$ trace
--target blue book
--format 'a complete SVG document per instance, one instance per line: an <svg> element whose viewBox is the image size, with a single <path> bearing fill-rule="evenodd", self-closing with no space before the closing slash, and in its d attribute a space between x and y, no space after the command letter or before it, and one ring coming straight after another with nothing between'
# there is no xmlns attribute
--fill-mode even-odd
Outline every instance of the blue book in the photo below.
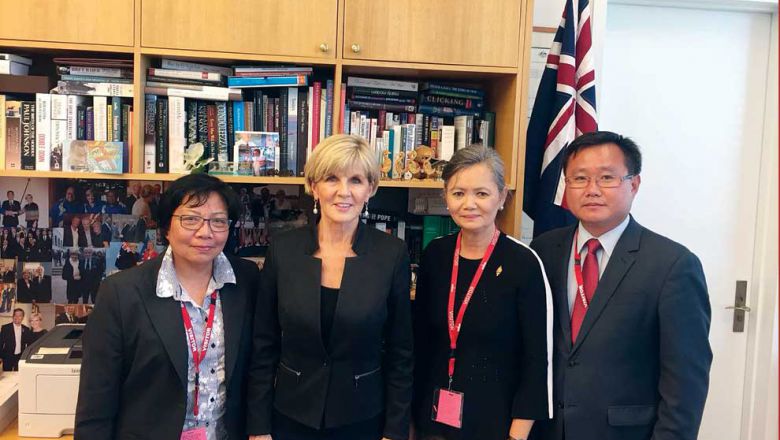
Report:
<svg viewBox="0 0 780 440"><path fill-rule="evenodd" d="M280 76L258 77L228 77L228 87L235 88L271 87L307 86L308 75L294 75L292 76Z"/></svg>
<svg viewBox="0 0 780 440"><path fill-rule="evenodd" d="M233 101L233 116L234 132L243 131L245 130L244 125L244 101ZM234 147L231 144L230 148Z"/></svg>

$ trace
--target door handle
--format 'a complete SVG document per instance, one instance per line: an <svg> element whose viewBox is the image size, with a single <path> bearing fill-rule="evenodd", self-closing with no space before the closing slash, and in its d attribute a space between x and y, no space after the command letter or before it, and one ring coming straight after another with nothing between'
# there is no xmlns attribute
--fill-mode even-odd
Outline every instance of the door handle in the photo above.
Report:
<svg viewBox="0 0 780 440"><path fill-rule="evenodd" d="M747 285L747 280L737 280L736 284L734 306L727 306L726 309L734 310L733 327L733 332L738 333L744 332L745 322L745 314L751 311L750 307L746 305Z"/></svg>

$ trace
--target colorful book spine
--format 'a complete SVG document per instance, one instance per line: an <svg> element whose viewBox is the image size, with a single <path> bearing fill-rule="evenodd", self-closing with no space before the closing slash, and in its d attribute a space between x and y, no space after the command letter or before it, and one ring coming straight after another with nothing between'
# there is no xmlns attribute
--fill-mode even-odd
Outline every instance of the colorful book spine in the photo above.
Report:
<svg viewBox="0 0 780 440"><path fill-rule="evenodd" d="M22 170L35 170L36 164L36 103L33 101L24 101L21 105L21 164Z"/></svg>
<svg viewBox="0 0 780 440"><path fill-rule="evenodd" d="M5 170L18 170L22 169L22 152L21 117L21 101L10 101L6 100L4 106L0 110L4 112L5 118L5 132L0 134L5 136Z"/></svg>
<svg viewBox="0 0 780 440"><path fill-rule="evenodd" d="M234 132L243 131L245 130L244 121L244 102L233 102L233 120Z"/></svg>
<svg viewBox="0 0 780 440"><path fill-rule="evenodd" d="M51 141L51 95L39 93L36 96L35 150L35 154L36 160L35 169L41 171L50 171Z"/></svg>
<svg viewBox="0 0 780 440"><path fill-rule="evenodd" d="M347 133L343 130L345 117L346 97L346 83L341 83L340 93L339 100L339 115L335 131L337 133Z"/></svg>
<svg viewBox="0 0 780 440"><path fill-rule="evenodd" d="M228 162L228 132L227 109L227 102L217 102L216 105L217 140L217 161L224 162Z"/></svg>
<svg viewBox="0 0 780 440"><path fill-rule="evenodd" d="M77 128L76 135L75 139L80 140L86 140L86 112L87 108L84 106L78 106L76 110L77 118ZM70 140L74 139L69 136L68 139Z"/></svg>
<svg viewBox="0 0 780 440"><path fill-rule="evenodd" d="M273 87L303 86L307 85L308 75L292 75L290 76L278 76L256 77L241 77L233 76L228 78L227 83L228 87L233 88Z"/></svg>
<svg viewBox="0 0 780 440"><path fill-rule="evenodd" d="M297 145L297 157L296 170L298 176L303 176L304 169L307 156L307 152L309 147L308 142L308 129L309 125L308 104L310 101L308 96L310 92L306 89L302 89L299 91L298 102L298 122Z"/></svg>
<svg viewBox="0 0 780 440"><path fill-rule="evenodd" d="M297 155L298 151L297 144L298 118L298 100L299 96L297 88L289 88L287 95L287 112L285 117L286 121L287 143L287 159L286 168L290 175L295 176L297 173Z"/></svg>
<svg viewBox="0 0 780 440"><path fill-rule="evenodd" d="M312 129L312 138L311 149L314 150L320 141L320 125L321 103L321 94L322 96L321 82L318 81L313 83L312 108L311 116L313 120Z"/></svg>
<svg viewBox="0 0 780 440"><path fill-rule="evenodd" d="M470 99L483 99L485 94L483 90L470 87L454 86L436 83L434 82L427 82L422 85L421 89L433 94Z"/></svg>
<svg viewBox="0 0 780 440"><path fill-rule="evenodd" d="M62 160L63 150L68 140L68 96L52 94L51 97L51 144L50 171L62 171Z"/></svg>
<svg viewBox="0 0 780 440"><path fill-rule="evenodd" d="M144 173L155 173L156 167L156 133L157 121L157 95L145 95L144 133Z"/></svg>
<svg viewBox="0 0 780 440"><path fill-rule="evenodd" d="M217 73L202 71L193 71L155 68L150 67L148 70L148 75L159 77L175 79L189 79L208 82L219 83L223 80L223 76L221 74Z"/></svg>
<svg viewBox="0 0 780 440"><path fill-rule="evenodd" d="M288 117L288 104L289 88L279 89L279 125L278 130L280 142L279 141L280 154L277 158L277 162L279 163L279 168L282 175L287 175L288 171L289 144Z"/></svg>
<svg viewBox="0 0 780 440"><path fill-rule="evenodd" d="M114 96L111 101L112 111L111 123L113 127L111 141L116 142L121 142L123 137L122 130L122 105L121 98Z"/></svg>
<svg viewBox="0 0 780 440"><path fill-rule="evenodd" d="M128 144L130 143L130 134L132 131L130 121L131 105L127 104L122 104L121 109L121 142Z"/></svg>
<svg viewBox="0 0 780 440"><path fill-rule="evenodd" d="M116 96L132 98L134 89L132 84L97 82L67 81L59 81L57 88L58 94L68 94L90 96Z"/></svg>
<svg viewBox="0 0 780 440"><path fill-rule="evenodd" d="M114 134L113 115L113 106L109 103L106 108L106 119L105 123L106 127L106 137L108 141L113 141Z"/></svg>
<svg viewBox="0 0 780 440"><path fill-rule="evenodd" d="M226 109L227 119L227 152L228 162L232 161L233 159L232 155L233 151L232 147L235 142L234 116L233 109L234 109L233 105L229 105Z"/></svg>
<svg viewBox="0 0 780 440"><path fill-rule="evenodd" d="M6 99L5 95L0 94L0 164L5 166L6 160L6 141L7 143L6 134Z"/></svg>
<svg viewBox="0 0 780 440"><path fill-rule="evenodd" d="M168 173L169 169L168 160L168 99L162 98L158 98L157 102L156 123L156 162L155 167L156 173Z"/></svg>
<svg viewBox="0 0 780 440"><path fill-rule="evenodd" d="M186 127L187 146L194 144L198 142L198 120L197 105L198 105L196 100L186 100L186 116L187 120Z"/></svg>
<svg viewBox="0 0 780 440"><path fill-rule="evenodd" d="M217 143L218 139L217 128L217 111L215 105L207 105L206 109L207 121L207 139L210 157L216 161L218 158L218 148Z"/></svg>

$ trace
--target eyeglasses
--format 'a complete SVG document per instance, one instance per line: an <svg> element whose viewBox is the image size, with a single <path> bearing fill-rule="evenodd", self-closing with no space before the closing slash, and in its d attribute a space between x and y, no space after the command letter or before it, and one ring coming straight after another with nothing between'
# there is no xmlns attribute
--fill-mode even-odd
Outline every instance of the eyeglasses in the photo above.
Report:
<svg viewBox="0 0 780 440"><path fill-rule="evenodd" d="M225 217L217 217L209 219L194 215L173 215L173 217L178 217L181 225L184 229L191 230L198 230L203 226L204 222L208 222L212 231L215 232L222 232L227 231L230 226L231 220Z"/></svg>
<svg viewBox="0 0 780 440"><path fill-rule="evenodd" d="M602 175L595 178L596 185L601 188L612 188L619 187L623 181L632 179L635 175L631 174L623 176L607 175ZM589 176L574 176L565 179L567 186L573 189L581 189L589 186L593 178Z"/></svg>

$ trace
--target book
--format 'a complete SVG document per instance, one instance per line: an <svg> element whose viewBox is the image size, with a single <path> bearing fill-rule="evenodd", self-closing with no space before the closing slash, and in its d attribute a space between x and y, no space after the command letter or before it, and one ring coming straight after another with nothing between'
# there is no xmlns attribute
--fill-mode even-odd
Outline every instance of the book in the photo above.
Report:
<svg viewBox="0 0 780 440"><path fill-rule="evenodd" d="M233 75L233 69L223 66L219 66L169 59L162 59L161 64L161 68L166 69L202 72L217 73L226 76Z"/></svg>
<svg viewBox="0 0 780 440"><path fill-rule="evenodd" d="M432 94L437 94L447 96L458 97L470 99L483 99L485 94L483 90L477 88L471 87L449 85L435 82L425 82L421 85L420 90L427 91Z"/></svg>
<svg viewBox="0 0 780 440"><path fill-rule="evenodd" d="M66 96L67 107L66 108L67 132L66 139L72 140L79 139L85 139L84 130L80 136L79 132L80 123L79 112L80 107L82 110L82 120L86 117L84 104L87 98L82 96L74 95L54 95L57 96Z"/></svg>
<svg viewBox="0 0 780 440"><path fill-rule="evenodd" d="M37 94L35 103L36 107L35 138L35 156L36 158L35 169L39 171L50 171L51 139L51 94Z"/></svg>
<svg viewBox="0 0 780 440"><path fill-rule="evenodd" d="M299 90L296 88L289 88L287 95L287 110L285 118L286 119L287 153L287 162L285 167L291 177L297 175L298 170L297 166L298 144L297 146L298 139L297 135L298 131L299 106L298 102L299 96Z"/></svg>
<svg viewBox="0 0 780 440"><path fill-rule="evenodd" d="M145 89L145 94L153 94L163 96L174 96L195 99L214 101L240 101L242 96L240 91L223 87L201 86L194 86L198 89L188 89L180 87L151 87L147 86Z"/></svg>
<svg viewBox="0 0 780 440"><path fill-rule="evenodd" d="M56 93L70 95L99 96L116 96L133 98L133 84L110 83L102 82L61 81L57 82Z"/></svg>
<svg viewBox="0 0 780 440"><path fill-rule="evenodd" d="M21 162L22 170L35 170L36 162L36 102L24 101L21 104Z"/></svg>
<svg viewBox="0 0 780 440"><path fill-rule="evenodd" d="M383 110L393 112L414 112L417 108L413 105L396 104L387 102L367 101L360 101L351 99L347 102L351 110Z"/></svg>
<svg viewBox="0 0 780 440"><path fill-rule="evenodd" d="M4 112L5 118L5 132L1 133L5 138L5 170L22 170L21 159L21 101L6 100L4 106L0 110Z"/></svg>
<svg viewBox="0 0 780 440"><path fill-rule="evenodd" d="M217 113L215 105L206 105L206 120L207 134L208 156L212 158L216 161L218 159L217 144L218 139L217 130Z"/></svg>
<svg viewBox="0 0 780 440"><path fill-rule="evenodd" d="M369 78L349 76L347 80L347 86L352 87L357 87L394 90L412 92L418 92L418 83L411 81L391 80L385 79Z"/></svg>
<svg viewBox="0 0 780 440"><path fill-rule="evenodd" d="M144 173L155 173L156 122L157 102L157 95L145 95L144 133Z"/></svg>
<svg viewBox="0 0 780 440"><path fill-rule="evenodd" d="M438 159L449 161L452 157L455 151L455 126L449 125L440 127L441 135L441 139L438 143Z"/></svg>
<svg viewBox="0 0 780 440"><path fill-rule="evenodd" d="M51 144L50 171L62 171L62 158L63 150L68 140L68 96L52 94L51 97ZM70 140L77 139L73 136Z"/></svg>
<svg viewBox="0 0 780 440"><path fill-rule="evenodd" d="M426 93L420 94L420 104L425 104L433 106L440 106L464 109L481 109L484 104L484 100L441 95L437 95Z"/></svg>
<svg viewBox="0 0 780 440"><path fill-rule="evenodd" d="M110 122L112 125L112 138L109 140L116 142L121 142L123 138L122 129L122 105L121 98L114 96L111 101L112 110Z"/></svg>
<svg viewBox="0 0 780 440"><path fill-rule="evenodd" d="M9 60L4 60L0 59L0 74L17 75L19 76L28 75L29 71L30 65L24 64Z"/></svg>
<svg viewBox="0 0 780 440"><path fill-rule="evenodd" d="M17 63L24 64L29 66L33 63L32 59L14 54L6 53L0 53L0 60L8 61L12 61Z"/></svg>
<svg viewBox="0 0 780 440"><path fill-rule="evenodd" d="M242 175L260 176L275 175L278 170L277 158L279 157L279 133L273 132L253 132L243 131L241 132L236 132L236 143L234 147L235 169L237 174Z"/></svg>
<svg viewBox="0 0 780 440"><path fill-rule="evenodd" d="M479 117L482 115L481 110L477 109L478 108L467 109L456 107L450 107L425 104L420 104L418 107L419 112L424 114L447 117L464 116L470 116Z"/></svg>
<svg viewBox="0 0 780 440"><path fill-rule="evenodd" d="M60 75L69 75L120 79L130 79L133 75L132 69L103 67L83 66L68 66L61 65L56 68Z"/></svg>
<svg viewBox="0 0 780 440"><path fill-rule="evenodd" d="M244 88L267 87L306 86L308 79L308 75L292 75L290 76L278 76L256 77L228 77L227 84L229 88Z"/></svg>
<svg viewBox="0 0 780 440"><path fill-rule="evenodd" d="M0 164L5 165L6 161L6 141L7 143L6 134L6 96L1 94L0 95Z"/></svg>
<svg viewBox="0 0 780 440"><path fill-rule="evenodd" d="M313 71L312 67L290 66L234 66L235 76L270 76L274 74L288 75L291 74L311 74Z"/></svg>
<svg viewBox="0 0 780 440"><path fill-rule="evenodd" d="M106 127L106 141L114 141L114 132L113 115L114 109L111 103L109 102L106 107L106 119L105 123Z"/></svg>
<svg viewBox="0 0 780 440"><path fill-rule="evenodd" d="M84 140L94 140L94 105L86 107L85 116L85 133Z"/></svg>
<svg viewBox="0 0 780 440"><path fill-rule="evenodd" d="M318 81L313 83L312 104L310 107L312 109L311 116L313 122L311 130L312 136L311 149L313 150L319 144L320 138L320 124L321 102L321 97L322 93L321 86L321 82Z"/></svg>
<svg viewBox="0 0 780 440"><path fill-rule="evenodd" d="M203 71L189 71L185 70L163 69L150 67L147 71L150 76L175 79L187 79L215 83L221 83L224 79L222 74L218 73Z"/></svg>
<svg viewBox="0 0 780 440"><path fill-rule="evenodd" d="M95 96L93 99L93 106L94 116L93 120L94 134L94 140L99 141L108 141L108 109L107 98L104 96Z"/></svg>
<svg viewBox="0 0 780 440"><path fill-rule="evenodd" d="M198 142L198 101L194 100L185 100L186 112L186 143L188 146Z"/></svg>
<svg viewBox="0 0 780 440"><path fill-rule="evenodd" d="M168 98L158 98L156 102L157 106L156 114L155 129L156 134L155 141L155 150L156 154L155 163L155 169L156 173L168 173L169 168L168 163Z"/></svg>
<svg viewBox="0 0 780 440"><path fill-rule="evenodd" d="M310 101L309 96L309 92L306 88L299 91L298 102L298 113L297 146L296 169L298 177L303 175L309 145L308 144L308 127L310 126L309 109L308 104Z"/></svg>
<svg viewBox="0 0 780 440"><path fill-rule="evenodd" d="M95 76L77 75L61 75L60 79L63 81L82 82L114 83L117 84L132 84L133 82L132 78L115 78Z"/></svg>
<svg viewBox="0 0 780 440"><path fill-rule="evenodd" d="M64 171L73 172L82 172L115 174L121 174L123 170L124 144L121 142L113 142L74 140L68 143L63 152L63 167Z"/></svg>
<svg viewBox="0 0 780 440"><path fill-rule="evenodd" d="M216 125L217 131L216 154L216 160L222 162L228 162L228 124L227 117L228 115L226 102L216 102Z"/></svg>
<svg viewBox="0 0 780 440"><path fill-rule="evenodd" d="M168 168L170 173L181 173L185 172L184 163L184 155L186 147L185 127L186 123L185 106L185 99L182 97L168 97Z"/></svg>

